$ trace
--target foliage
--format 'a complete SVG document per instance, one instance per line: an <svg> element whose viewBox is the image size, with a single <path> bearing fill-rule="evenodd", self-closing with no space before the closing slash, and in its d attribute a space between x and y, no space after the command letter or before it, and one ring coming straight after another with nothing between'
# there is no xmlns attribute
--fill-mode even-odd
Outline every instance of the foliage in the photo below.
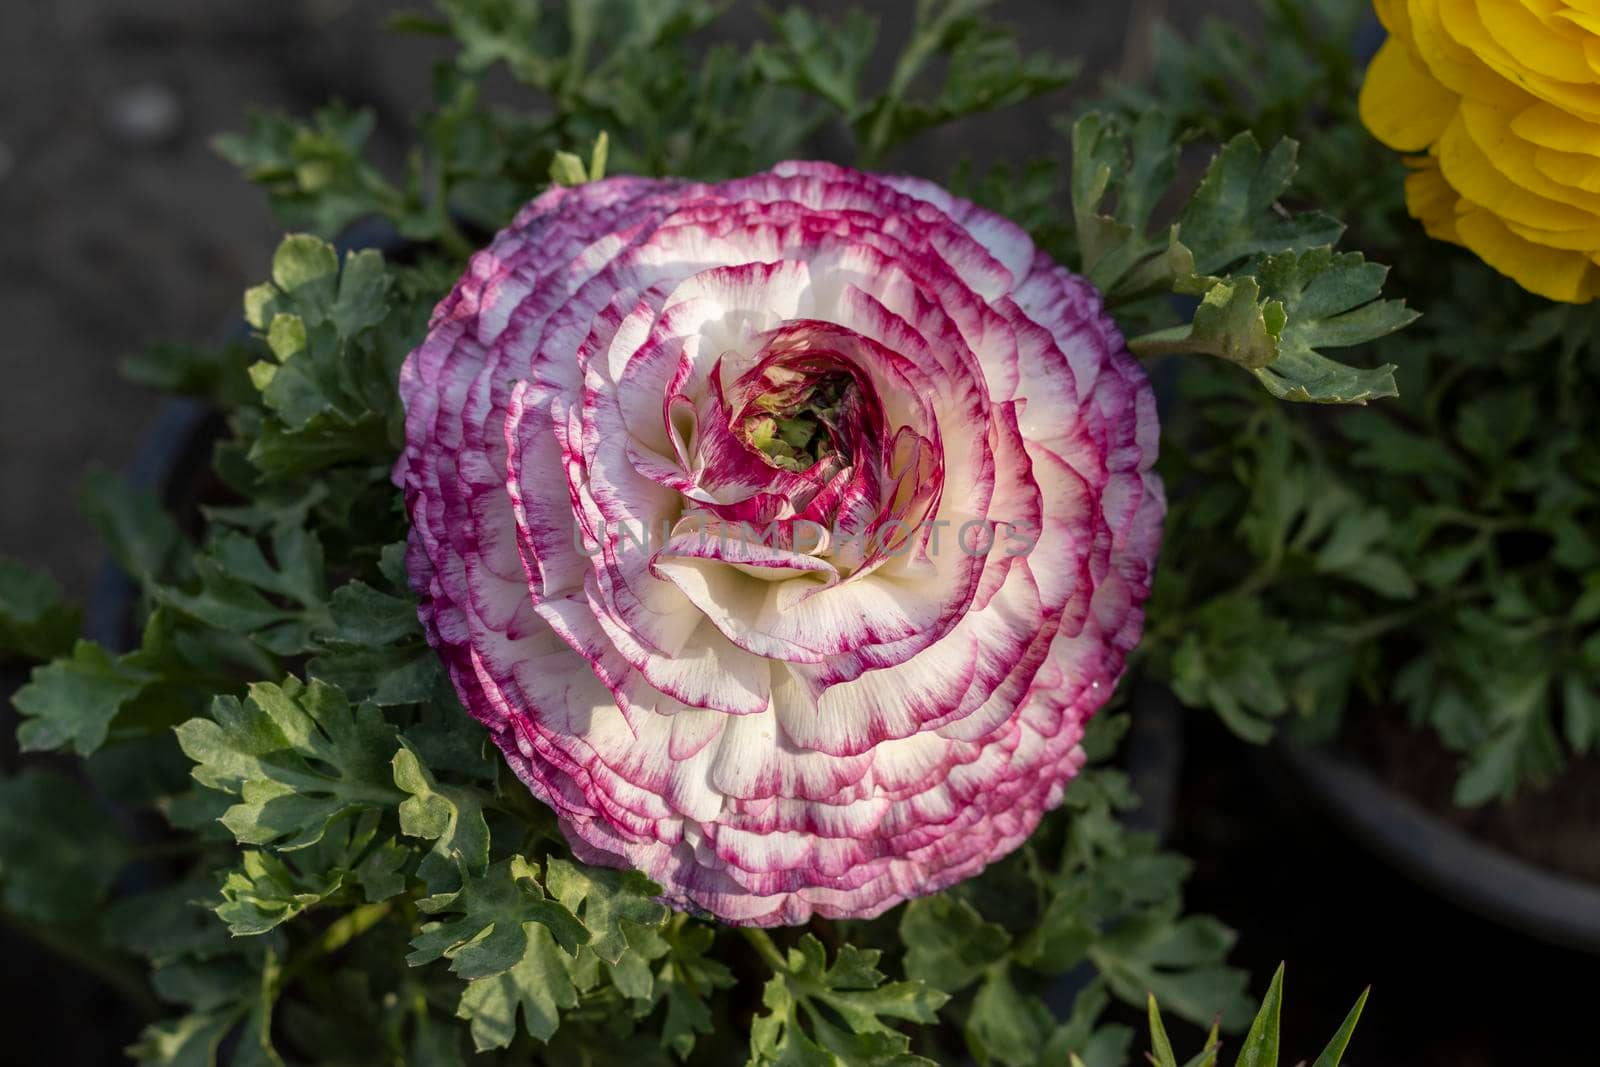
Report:
<svg viewBox="0 0 1600 1067"><path fill-rule="evenodd" d="M1281 964L1242 1044L1234 1067L1278 1067L1280 1048L1280 1020L1284 968ZM1153 994L1149 997L1148 1020L1152 1050L1147 1057L1155 1067L1180 1067L1161 1016L1157 997ZM1338 1067L1366 1003L1368 991L1363 992L1341 1025L1312 1067ZM1201 1051L1184 1063L1184 1067L1215 1067L1219 1063L1222 1046L1215 1026ZM1071 1061L1073 1067L1083 1067L1083 1058L1074 1056Z"/></svg>
<svg viewBox="0 0 1600 1067"><path fill-rule="evenodd" d="M1135 107L1182 106L1217 137L1236 137L1242 129L1278 129L1320 146L1297 175L1290 197L1334 210L1352 221L1359 241L1397 264L1391 287L1430 312L1417 326L1383 344L1382 356L1398 365L1401 398L1308 424L1226 379L1181 372L1163 427L1167 482L1177 487L1165 552L1192 565L1163 568L1150 614L1156 624L1140 651L1186 702L1213 707L1242 736L1265 740L1276 717L1291 714L1310 739L1376 727L1345 709L1371 708L1429 729L1461 762L1454 800L1468 806L1513 796L1522 785L1545 783L1600 742L1600 474L1600 446L1582 422L1600 399L1600 322L1592 308L1559 306L1529 296L1470 258L1428 239L1406 217L1397 174L1354 120L1356 76L1346 47L1366 6L1352 0L1311 5L1268 3L1270 50L1214 24L1191 43L1165 36L1153 88L1121 94ZM1278 82L1257 75L1285 64L1301 72ZM1382 190L1354 174L1383 175Z"/></svg>
<svg viewBox="0 0 1600 1067"><path fill-rule="evenodd" d="M124 652L77 639L78 616L51 584L3 564L0 648L41 663L16 697L22 747L84 756L80 779L36 768L0 782L0 900L11 915L67 938L132 997L157 997L167 1009L129 1052L151 1065L570 1063L917 1064L969 1055L986 1064L1126 1063L1135 1039L1113 1003L1144 1009L1151 994L1182 1018L1234 1030L1251 1020L1245 975L1225 963L1234 935L1218 921L1182 910L1188 862L1122 825L1137 799L1112 760L1126 717L1102 713L1084 743L1091 763L1032 840L980 877L870 922L815 922L808 930L741 934L664 908L642 875L585 866L457 703L421 633L403 567L406 518L388 474L401 432L395 374L474 244L550 181L576 184L611 170L726 178L792 155L830 121L851 135L860 160L878 160L916 133L1059 87L1071 65L1027 54L971 0L922 0L884 86L866 85L875 27L859 13L835 29L797 8L772 15L769 39L747 50L701 45L716 8L699 0L549 4L531 0L441 0L437 14L404 16L397 28L454 38L404 175L393 179L365 158L373 115L333 105L305 121L262 115L218 147L266 192L291 229L244 304L249 339L217 351L166 345L128 363L136 380L204 398L228 417L198 535L109 474L91 476L86 508L139 590L139 646ZM1292 142L1229 136L1196 189L1158 226L1178 169L1181 115L1155 113L1136 121L1095 113L1073 126L1071 171L1045 163L983 179L974 190L1094 278L1145 351L1205 351L1248 367L1266 388L1202 362L1191 373L1218 419L1243 417L1211 452L1179 452L1181 464L1238 464L1178 506L1199 546L1247 503L1250 550L1299 561L1278 542L1295 537L1314 574L1372 597L1409 597L1399 556L1372 550L1396 534L1376 506L1347 514L1321 483L1252 469L1306 462L1308 432L1271 398L1358 401L1392 392L1387 371L1345 368L1320 354L1398 329L1411 316L1378 294L1383 270L1331 247L1342 227L1324 215L1280 210L1297 158ZM1245 729L1303 694L1277 676L1285 654L1330 671L1311 634L1248 593L1176 600L1168 576L1156 640L1182 694L1215 704ZM375 215L408 240L403 250L338 249L323 239ZM1463 449L1523 446L1493 432L1517 411L1483 410L1457 428ZM1275 1062L1276 983L1240 1063ZM498 69L529 91L518 111L485 107L482 83ZM118 874L155 856L153 888L111 899ZM1462 459L1442 444L1431 479L1444 492ZM113 827L91 795L140 814ZM1151 1015L1157 1062L1172 1060L1162 1023ZM1180 323L1173 290L1201 298ZM1527 486L1505 484L1507 508Z"/></svg>

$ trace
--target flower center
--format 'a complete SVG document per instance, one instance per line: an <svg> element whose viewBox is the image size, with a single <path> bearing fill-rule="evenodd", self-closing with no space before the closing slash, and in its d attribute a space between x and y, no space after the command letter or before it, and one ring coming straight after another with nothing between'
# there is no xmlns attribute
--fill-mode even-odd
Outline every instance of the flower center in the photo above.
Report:
<svg viewBox="0 0 1600 1067"><path fill-rule="evenodd" d="M801 473L836 455L848 462L846 435L843 428L851 408L858 403L858 389L853 375L838 370L812 375L774 365L765 371L767 389L751 398L735 430L742 441L775 468Z"/></svg>

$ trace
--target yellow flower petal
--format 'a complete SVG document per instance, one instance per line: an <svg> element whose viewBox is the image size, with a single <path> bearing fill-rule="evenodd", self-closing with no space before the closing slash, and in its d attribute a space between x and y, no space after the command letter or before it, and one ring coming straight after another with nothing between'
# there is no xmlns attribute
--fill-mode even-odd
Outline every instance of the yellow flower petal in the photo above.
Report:
<svg viewBox="0 0 1600 1067"><path fill-rule="evenodd" d="M1596 297L1595 264L1582 253L1559 251L1534 244L1513 233L1492 212L1472 209L1457 218L1457 230L1464 244L1492 267L1511 278L1528 290L1553 300L1568 302L1586 302Z"/></svg>
<svg viewBox="0 0 1600 1067"><path fill-rule="evenodd" d="M1380 21L1389 34L1409 41L1411 37L1410 18L1407 7L1407 0L1374 0L1374 8Z"/></svg>
<svg viewBox="0 0 1600 1067"><path fill-rule="evenodd" d="M1600 248L1600 219L1594 225L1583 230L1553 231L1534 228L1507 221L1508 229L1531 243L1551 248L1580 252L1587 255Z"/></svg>
<svg viewBox="0 0 1600 1067"><path fill-rule="evenodd" d="M1462 95L1504 105L1503 88L1515 87L1577 113L1600 118L1600 83L1577 83L1544 73L1546 67L1569 71L1575 68L1576 42L1566 47L1549 47L1537 70L1521 62L1502 43L1496 34L1503 28L1499 22L1506 11L1513 10L1506 0L1483 0L1484 9L1495 11L1496 33L1491 33L1480 18L1479 0L1418 0L1423 3L1436 2L1441 27L1452 40L1499 75L1499 79L1475 78ZM1514 32L1507 36L1520 49L1528 47L1527 40Z"/></svg>
<svg viewBox="0 0 1600 1067"><path fill-rule="evenodd" d="M1538 171L1554 182L1590 193L1600 194L1600 157L1564 152L1537 146L1534 151L1533 162Z"/></svg>
<svg viewBox="0 0 1600 1067"><path fill-rule="evenodd" d="M1433 75L1448 88L1461 95L1487 100L1498 99L1497 94L1514 93L1514 88L1501 77L1481 58L1455 40L1441 25L1439 5L1453 0L1410 0L1407 7L1413 45L1417 54Z"/></svg>
<svg viewBox="0 0 1600 1067"><path fill-rule="evenodd" d="M1483 155L1484 159L1511 183L1538 198L1575 209L1574 226L1583 226L1600 214L1600 196L1553 180L1538 169L1533 161L1537 147L1516 135L1511 126L1512 114L1474 101L1464 101L1461 114L1467 133ZM1570 228L1553 222L1548 224L1530 219L1520 219L1530 225L1557 229Z"/></svg>
<svg viewBox="0 0 1600 1067"><path fill-rule="evenodd" d="M1384 144L1401 151L1421 151L1436 142L1455 112L1460 98L1436 81L1417 60L1403 41L1390 37L1379 50L1368 68L1359 99L1360 116L1364 125Z"/></svg>
<svg viewBox="0 0 1600 1067"><path fill-rule="evenodd" d="M1577 11L1569 7L1559 12L1557 16L1587 31L1591 34L1600 34L1600 11L1593 12Z"/></svg>
<svg viewBox="0 0 1600 1067"><path fill-rule="evenodd" d="M1408 158L1407 209L1433 238L1462 244L1533 292L1565 302L1600 298L1600 0L1373 0L1390 36L1370 66L1359 99L1361 120L1378 139L1402 151L1428 153Z"/></svg>
<svg viewBox="0 0 1600 1067"><path fill-rule="evenodd" d="M1408 176L1405 183L1406 204L1410 215L1420 221L1428 235L1436 239L1460 244L1460 239L1456 232L1456 218L1460 197L1444 178L1435 160L1421 156L1419 160L1408 160L1408 164L1419 167Z"/></svg>
<svg viewBox="0 0 1600 1067"><path fill-rule="evenodd" d="M1582 30L1569 24L1565 32L1555 30L1519 4L1498 0L1473 0L1471 7L1487 35L1502 49L1515 67L1536 76L1578 83L1592 83L1596 79L1581 51Z"/></svg>
<svg viewBox="0 0 1600 1067"><path fill-rule="evenodd" d="M1600 151L1600 126L1573 115L1545 102L1538 102L1530 105L1518 113L1512 121L1512 130L1520 137L1536 145L1566 152L1579 153Z"/></svg>
<svg viewBox="0 0 1600 1067"><path fill-rule="evenodd" d="M1445 178L1465 198L1507 218L1535 228L1556 230L1581 228L1590 218L1589 214L1579 209L1541 197L1514 183L1499 171L1469 133L1463 116L1464 108L1447 128L1438 147L1438 158Z"/></svg>

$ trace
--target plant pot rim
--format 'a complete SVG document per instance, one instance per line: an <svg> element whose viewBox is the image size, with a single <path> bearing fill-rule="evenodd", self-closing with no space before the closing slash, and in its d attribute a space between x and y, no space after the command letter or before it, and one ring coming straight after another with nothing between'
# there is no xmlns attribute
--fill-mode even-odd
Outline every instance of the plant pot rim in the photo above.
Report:
<svg viewBox="0 0 1600 1067"><path fill-rule="evenodd" d="M1436 816L1420 804L1386 785L1368 768L1334 752L1281 739L1276 747L1301 784L1343 829L1393 867L1439 895L1484 918L1554 944L1600 955L1600 885L1535 865L1491 845Z"/></svg>

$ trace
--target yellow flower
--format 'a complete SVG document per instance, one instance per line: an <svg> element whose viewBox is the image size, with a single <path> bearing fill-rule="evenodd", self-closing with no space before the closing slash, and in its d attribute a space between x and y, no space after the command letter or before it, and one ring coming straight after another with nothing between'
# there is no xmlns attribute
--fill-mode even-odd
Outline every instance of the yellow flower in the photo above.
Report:
<svg viewBox="0 0 1600 1067"><path fill-rule="evenodd" d="M1423 153L1408 160L1413 169L1406 183L1408 210L1433 237L1461 244L1532 292L1560 301L1585 302L1600 296L1600 0L1374 0L1389 37L1369 67L1359 103L1363 122L1379 140L1400 151Z"/></svg>

